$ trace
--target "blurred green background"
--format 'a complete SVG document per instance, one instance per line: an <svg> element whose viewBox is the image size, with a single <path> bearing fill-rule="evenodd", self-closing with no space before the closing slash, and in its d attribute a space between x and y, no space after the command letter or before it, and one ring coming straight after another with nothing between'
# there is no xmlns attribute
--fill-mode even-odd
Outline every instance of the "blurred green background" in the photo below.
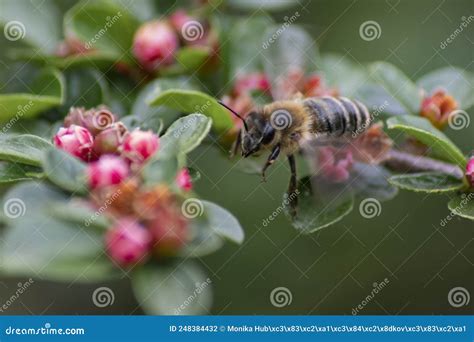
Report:
<svg viewBox="0 0 474 342"><path fill-rule="evenodd" d="M289 175L284 158L269 170L267 183L261 183L260 176L243 174L214 146L202 146L191 155L191 165L204 175L195 188L201 196L221 204L237 216L246 232L245 242L240 247L229 244L218 252L200 261L212 280L215 293L213 314L349 314L372 292L373 284L388 279L388 284L359 314L474 314L473 299L468 306L453 308L448 302L448 291L460 285L474 295L474 223L457 217L443 227L439 223L449 214L446 195L415 194L403 191L394 200L382 203L381 215L372 219L363 218L357 209L337 224L311 235L298 235L282 215L265 228L262 223L281 203L282 195L286 189ZM426 73L437 68L451 65L474 71L474 21L445 50L439 46L462 23L462 17L474 16L474 0L337 0L320 1L300 1L301 5L272 15L277 22L283 22L285 17L299 10L300 16L296 23L305 27L317 41L321 52L338 52L359 63L382 60L393 63L413 79L417 79ZM90 300L91 293L98 285L74 285L67 288L59 284L37 282L8 310L8 314L72 314L128 314L137 307L127 281L102 284L114 288L115 304L105 309L96 309ZM473 148L474 124L472 119L471 126L459 131L447 130L446 134L466 152ZM376 20L382 29L380 39L367 42L359 37L359 25L368 20ZM282 308L272 306L269 293L276 287L287 287L292 293L292 303ZM0 288L1 297L8 298L20 279L3 279Z"/></svg>

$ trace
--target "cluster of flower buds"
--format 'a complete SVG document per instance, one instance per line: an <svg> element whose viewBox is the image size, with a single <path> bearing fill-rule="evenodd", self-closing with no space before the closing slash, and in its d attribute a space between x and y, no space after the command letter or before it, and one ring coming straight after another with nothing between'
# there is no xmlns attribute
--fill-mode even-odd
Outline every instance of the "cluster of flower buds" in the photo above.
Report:
<svg viewBox="0 0 474 342"><path fill-rule="evenodd" d="M131 178L115 186L93 192L92 197L96 205L103 207L104 203L108 203L106 211L111 217L115 218L116 224L106 233L106 249L113 260L123 267L144 263L151 255L159 258L175 256L189 239L190 230L188 220L181 211L180 201L179 197L172 193L167 185L158 185L150 188L146 188L140 185L136 178Z"/></svg>
<svg viewBox="0 0 474 342"><path fill-rule="evenodd" d="M159 137L152 132L139 130L129 131L123 123L117 120L116 116L104 107L89 109L79 108L72 108L64 121L64 125L53 138L55 145L87 163L86 175L90 189L90 200L95 208L106 208L106 213L115 223L107 233L105 241L109 256L120 266L130 266L146 261L149 255L169 256L176 254L186 241L189 232L187 220L180 211L179 197L172 194L167 185L159 185L151 189L142 187L140 171L145 162L159 150ZM178 172L175 181L176 186L183 191L190 191L192 187L191 177L187 169L183 169Z"/></svg>
<svg viewBox="0 0 474 342"><path fill-rule="evenodd" d="M444 128L448 124L449 115L459 107L456 101L451 95L447 94L445 90L440 89L436 91L431 95L424 98L421 105L420 115L427 118L436 127L440 129Z"/></svg>
<svg viewBox="0 0 474 342"><path fill-rule="evenodd" d="M168 18L150 21L145 23L139 28L135 34L133 45L133 51L134 55L142 67L149 72L153 72L164 66L169 66L175 62L175 55L178 49L183 46L198 47L204 47L209 49L212 56L216 57L219 47L218 40L215 32L211 30L207 22L203 21L191 16L185 10L178 10L171 14Z"/></svg>
<svg viewBox="0 0 474 342"><path fill-rule="evenodd" d="M304 97L336 96L338 96L338 92L337 89L327 87L320 75L314 74L306 75L302 69L298 68L289 69L285 75L277 80L275 92L279 98L291 98L296 94L300 94Z"/></svg>

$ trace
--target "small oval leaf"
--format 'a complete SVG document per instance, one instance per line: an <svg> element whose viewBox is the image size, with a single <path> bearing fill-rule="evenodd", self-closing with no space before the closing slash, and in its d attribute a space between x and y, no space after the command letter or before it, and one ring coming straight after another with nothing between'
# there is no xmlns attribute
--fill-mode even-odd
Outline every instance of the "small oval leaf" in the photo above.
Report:
<svg viewBox="0 0 474 342"><path fill-rule="evenodd" d="M52 147L52 144L46 140L36 136L27 134L23 135L8 135L0 136L0 160L4 160L24 164L35 166L41 166L41 162L43 157L43 153L48 149Z"/></svg>
<svg viewBox="0 0 474 342"><path fill-rule="evenodd" d="M455 214L462 217L467 219L474 220L474 192L469 192L471 193L466 193L458 195L454 198L450 200L448 204L448 208Z"/></svg>
<svg viewBox="0 0 474 342"><path fill-rule="evenodd" d="M444 192L450 192L458 190L464 187L464 184L462 180L449 175L437 172L422 172L419 173L396 175L389 178L390 183L400 188L417 192L437 193Z"/></svg>

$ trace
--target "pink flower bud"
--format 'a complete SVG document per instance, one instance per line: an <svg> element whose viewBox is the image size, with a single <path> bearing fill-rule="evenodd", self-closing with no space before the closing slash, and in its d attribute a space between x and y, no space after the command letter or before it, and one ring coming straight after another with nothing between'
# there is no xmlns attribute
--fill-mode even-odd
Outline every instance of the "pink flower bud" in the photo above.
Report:
<svg viewBox="0 0 474 342"><path fill-rule="evenodd" d="M348 150L338 150L331 146L327 146L319 149L318 160L322 175L327 179L335 183L343 182L349 179L350 175L350 170L353 164L353 159L352 152Z"/></svg>
<svg viewBox="0 0 474 342"><path fill-rule="evenodd" d="M184 191L188 191L192 190L192 181L191 177L187 168L182 168L179 172L176 178L176 182L179 187Z"/></svg>
<svg viewBox="0 0 474 342"><path fill-rule="evenodd" d="M436 127L440 129L444 128L448 123L449 115L459 107L456 101L451 95L447 94L444 90L441 89L436 91L430 96L424 98L421 105L420 115L427 118Z"/></svg>
<svg viewBox="0 0 474 342"><path fill-rule="evenodd" d="M89 165L87 171L87 175L90 188L100 188L112 185L115 185L120 183L128 177L130 172L129 167L125 161L120 157L112 155L104 155L97 161Z"/></svg>
<svg viewBox="0 0 474 342"><path fill-rule="evenodd" d="M197 22L197 20L186 13L186 11L180 9L176 11L169 17L169 19L171 24L176 31L176 32L181 33L183 29L184 26L189 22L194 21L192 22Z"/></svg>
<svg viewBox="0 0 474 342"><path fill-rule="evenodd" d="M154 252L159 256L174 256L185 245L189 238L188 220L184 217L178 209L172 206L163 206L157 209L158 213L155 220L149 221L147 225L154 239Z"/></svg>
<svg viewBox="0 0 474 342"><path fill-rule="evenodd" d="M54 137L54 142L57 147L66 151L70 154L80 158L85 161L89 161L91 157L91 153L93 144L93 138L90 132L86 128L75 125L72 125L66 128L62 126Z"/></svg>
<svg viewBox="0 0 474 342"><path fill-rule="evenodd" d="M142 66L147 70L151 71L162 65L170 65L174 60L174 52L178 49L179 43L178 36L171 26L166 22L157 20L146 23L139 28L135 35L133 45L133 53Z"/></svg>
<svg viewBox="0 0 474 342"><path fill-rule="evenodd" d="M470 185L470 186L474 188L474 156L472 157L471 157L467 164L466 169L466 177Z"/></svg>
<svg viewBox="0 0 474 342"><path fill-rule="evenodd" d="M235 97L243 94L247 94L253 91L258 91L262 92L267 93L269 92L271 87L268 79L264 73L252 73L239 77L235 84L234 89Z"/></svg>
<svg viewBox="0 0 474 342"><path fill-rule="evenodd" d="M146 260L151 247L152 237L148 230L134 220L129 218L122 218L106 233L105 242L107 252L112 259L121 266L129 266L144 263Z"/></svg>
<svg viewBox="0 0 474 342"><path fill-rule="evenodd" d="M137 163L141 163L145 161L157 151L159 147L159 141L158 136L151 131L142 131L137 129L127 134L124 141L122 148L124 156L131 161Z"/></svg>
<svg viewBox="0 0 474 342"><path fill-rule="evenodd" d="M117 153L123 142L124 138L128 131L125 125L121 121L113 124L104 130L95 137L93 149L94 153L99 156L105 154L112 154Z"/></svg>

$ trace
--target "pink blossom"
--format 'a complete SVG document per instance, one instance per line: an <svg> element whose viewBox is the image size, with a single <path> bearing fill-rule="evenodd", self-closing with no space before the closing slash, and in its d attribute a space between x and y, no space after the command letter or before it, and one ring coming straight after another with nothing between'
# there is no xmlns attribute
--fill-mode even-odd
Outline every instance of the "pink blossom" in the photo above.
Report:
<svg viewBox="0 0 474 342"><path fill-rule="evenodd" d="M110 257L117 263L122 266L129 266L145 262L151 247L152 237L148 230L134 220L129 218L122 218L106 233L105 242L107 251Z"/></svg>
<svg viewBox="0 0 474 342"><path fill-rule="evenodd" d="M350 170L353 164L353 159L352 152L348 150L338 150L331 146L327 146L319 149L318 159L322 174L324 177L333 182L338 183L343 182L349 179L350 174Z"/></svg>
<svg viewBox="0 0 474 342"><path fill-rule="evenodd" d="M126 135L122 148L124 156L131 161L137 163L141 163L145 161L157 151L159 147L159 140L158 136L151 131L142 131L137 129L133 131Z"/></svg>
<svg viewBox="0 0 474 342"><path fill-rule="evenodd" d="M87 170L87 174L89 185L92 189L96 188L100 188L121 183L125 179L128 177L130 172L129 167L125 161L121 158L117 156L111 155L104 155L97 161L89 165Z"/></svg>
<svg viewBox="0 0 474 342"><path fill-rule="evenodd" d="M191 177L187 168L182 168L179 172L176 178L176 182L179 187L184 191L188 191L192 190L192 181Z"/></svg>
<svg viewBox="0 0 474 342"><path fill-rule="evenodd" d="M234 92L236 96L242 95L243 94L247 94L253 91L270 92L270 83L267 77L264 73L250 73L239 77L235 84L234 88Z"/></svg>
<svg viewBox="0 0 474 342"><path fill-rule="evenodd" d="M90 161L93 142L93 138L90 132L86 128L75 125L70 125L68 128L61 127L58 132L53 138L55 145L59 148L64 150L73 155L86 161Z"/></svg>
<svg viewBox="0 0 474 342"><path fill-rule="evenodd" d="M135 35L133 45L133 53L142 66L147 70L152 71L161 65L170 65L174 60L174 54L179 46L179 40L177 34L167 22L157 20L146 23L139 28Z"/></svg>
<svg viewBox="0 0 474 342"><path fill-rule="evenodd" d="M182 33L181 32L185 24L189 22L197 22L197 20L186 13L187 12L181 9L180 9L176 11L169 17L169 19L171 24L178 33Z"/></svg>
<svg viewBox="0 0 474 342"><path fill-rule="evenodd" d="M466 169L466 177L470 184L470 186L474 188L474 157L471 157L467 164Z"/></svg>

